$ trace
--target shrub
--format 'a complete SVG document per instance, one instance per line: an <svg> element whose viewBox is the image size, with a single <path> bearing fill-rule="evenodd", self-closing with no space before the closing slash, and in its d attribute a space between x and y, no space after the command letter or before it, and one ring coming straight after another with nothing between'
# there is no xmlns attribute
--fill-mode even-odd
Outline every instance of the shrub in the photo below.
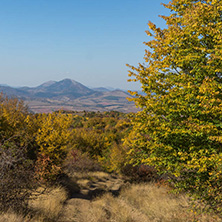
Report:
<svg viewBox="0 0 222 222"><path fill-rule="evenodd" d="M28 109L21 100L14 98L9 98L0 93L0 160L1 158L0 167L0 210L6 210L10 207L17 211L21 210L26 208L27 201L29 197L31 191L30 190L33 186L33 178L34 176L33 163L31 159L35 160L35 156L33 151L36 147L34 142L33 133L35 131L34 126L31 122L29 114Z"/></svg>
<svg viewBox="0 0 222 222"><path fill-rule="evenodd" d="M16 146L13 142L7 141L0 145L0 160L1 158L0 167L0 211L5 211L11 208L16 211L27 210L27 202L31 193L31 190L34 186L34 181L33 166L32 161L27 158L25 148Z"/></svg>
<svg viewBox="0 0 222 222"><path fill-rule="evenodd" d="M65 161L64 166L65 171L72 175L74 172L91 171L100 171L101 169L100 165L94 160L86 153L82 153L80 150L72 149L69 153Z"/></svg>
<svg viewBox="0 0 222 222"><path fill-rule="evenodd" d="M39 179L46 182L48 180L55 180L57 176L61 171L61 169L63 162L66 157L67 153L67 145L69 145L71 132L70 128L72 121L72 116L63 114L59 112L59 113L46 114L42 114L37 117L39 124L39 128L36 134L36 142L39 147L39 150L37 158L36 171L39 177Z"/></svg>
<svg viewBox="0 0 222 222"><path fill-rule="evenodd" d="M162 177L161 176L157 174L157 172L154 167L146 165L141 164L141 165L134 166L130 164L127 164L121 169L121 173L126 176L127 176L129 181L134 182L155 182L162 179Z"/></svg>

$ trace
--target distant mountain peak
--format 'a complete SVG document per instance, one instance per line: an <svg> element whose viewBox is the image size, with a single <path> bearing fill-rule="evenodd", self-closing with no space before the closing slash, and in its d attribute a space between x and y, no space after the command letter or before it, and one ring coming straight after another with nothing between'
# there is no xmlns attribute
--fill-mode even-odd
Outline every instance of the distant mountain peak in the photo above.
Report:
<svg viewBox="0 0 222 222"><path fill-rule="evenodd" d="M82 84L74 80L67 78L62 80L57 82L58 83L65 84L69 84L76 85L81 84L82 86Z"/></svg>
<svg viewBox="0 0 222 222"><path fill-rule="evenodd" d="M16 96L22 99L29 104L30 108L35 112L47 112L63 108L70 110L93 110L97 111L112 110L117 110L125 112L130 112L135 110L134 104L130 103L126 100L126 97L131 97L126 92L119 90L115 90L111 91L108 89L103 87L91 89L76 81L71 79L66 78L60 81L49 81L42 84L36 87L25 87L15 88L7 86L0 86L0 93L1 91L10 96Z"/></svg>
<svg viewBox="0 0 222 222"><path fill-rule="evenodd" d="M53 81L47 82L43 84L39 87L36 88L41 90L35 92L35 96L37 97L50 98L54 98L61 99L66 97L67 98L72 99L87 95L92 93L93 91L80 83L70 79L67 78L60 81Z"/></svg>
<svg viewBox="0 0 222 222"><path fill-rule="evenodd" d="M39 87L47 87L57 82L55 81L51 81L53 80L49 81L48 81L38 86Z"/></svg>

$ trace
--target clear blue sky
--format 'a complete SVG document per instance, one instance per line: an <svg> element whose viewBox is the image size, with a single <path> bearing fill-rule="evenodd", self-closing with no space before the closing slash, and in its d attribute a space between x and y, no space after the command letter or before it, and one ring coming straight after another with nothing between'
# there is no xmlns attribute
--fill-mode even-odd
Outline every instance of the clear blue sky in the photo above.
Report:
<svg viewBox="0 0 222 222"><path fill-rule="evenodd" d="M116 88L129 89L134 89L139 88L137 84L127 82L128 76L126 63L133 65L143 61L145 46L143 42L149 40L145 32L148 28L147 24L149 20L161 27L164 27L165 21L157 16L169 14L169 10L164 8L160 2L168 3L168 0L0 0L0 84L7 84L13 86L36 86L46 81L53 80L57 81L66 78L71 78L87 86L97 87L102 86L108 86Z"/></svg>

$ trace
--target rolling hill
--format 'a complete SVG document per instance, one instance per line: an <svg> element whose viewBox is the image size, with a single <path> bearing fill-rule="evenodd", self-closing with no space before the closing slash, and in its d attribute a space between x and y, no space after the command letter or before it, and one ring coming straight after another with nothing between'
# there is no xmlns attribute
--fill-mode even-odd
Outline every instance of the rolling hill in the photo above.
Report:
<svg viewBox="0 0 222 222"><path fill-rule="evenodd" d="M9 96L15 96L19 98L24 100L25 102L33 112L51 112L60 109L82 111L82 110L91 111L107 111L114 110L124 112L134 112L137 110L132 102L129 102L126 98L132 96L129 94L121 90L115 90L111 91L103 87L94 89L91 89L76 81L69 79L65 79L57 82L53 81L46 82L36 87L23 87L15 88L8 86L0 85L0 91Z"/></svg>

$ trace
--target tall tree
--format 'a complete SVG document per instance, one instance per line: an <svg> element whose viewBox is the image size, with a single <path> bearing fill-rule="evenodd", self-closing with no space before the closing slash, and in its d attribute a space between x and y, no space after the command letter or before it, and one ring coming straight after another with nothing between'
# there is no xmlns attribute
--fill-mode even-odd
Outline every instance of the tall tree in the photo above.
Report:
<svg viewBox="0 0 222 222"><path fill-rule="evenodd" d="M168 4L162 4L172 12L167 16L161 16L166 22L166 28L162 29L149 21L149 30L145 32L153 39L144 43L149 49L145 51L145 63L136 67L130 66L129 76L131 77L130 81L138 81L142 84L143 95L136 92L130 92L135 96L134 101L141 111L136 114L133 120L134 124L134 130L128 143L131 147L130 156L132 162L144 163L156 166L160 172L167 172L176 177L175 184L178 188L187 190L210 203L215 210L222 212L222 147L222 48L222 0L173 0Z"/></svg>

